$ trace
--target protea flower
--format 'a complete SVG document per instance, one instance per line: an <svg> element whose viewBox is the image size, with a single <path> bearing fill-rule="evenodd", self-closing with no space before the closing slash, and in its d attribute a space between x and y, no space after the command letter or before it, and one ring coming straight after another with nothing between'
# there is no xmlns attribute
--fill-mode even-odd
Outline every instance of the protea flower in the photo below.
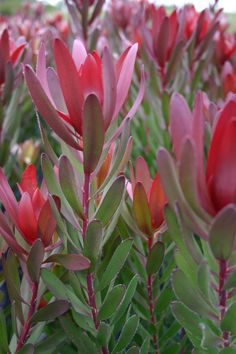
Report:
<svg viewBox="0 0 236 354"><path fill-rule="evenodd" d="M2 170L0 170L0 199L5 209L5 216L1 211L0 220L0 231L6 242L16 250L16 251L23 248L17 244L10 227L8 225L6 216L9 216L13 224L17 229L28 244L32 245L38 237L41 239L45 247L49 246L56 228L56 222L53 216L48 197L47 191L43 188L39 188L36 177L36 171L34 165L29 165L25 170L22 176L22 179L18 186L21 196L19 201L17 201L12 191Z"/></svg>
<svg viewBox="0 0 236 354"><path fill-rule="evenodd" d="M60 138L73 147L80 150L83 150L83 112L86 100L93 95L93 107L95 102L99 115L102 115L102 129L104 134L117 117L127 97L133 73L138 46L135 44L124 51L118 60L115 65L109 51L106 47L101 58L96 51L88 54L82 42L78 38L73 43L72 56L61 40L56 39L54 43L54 53L56 65L56 71L51 68L46 69L45 60L45 50L43 42L38 56L36 75L30 66L26 66L25 71L26 82L33 100L38 110L42 116Z"/></svg>

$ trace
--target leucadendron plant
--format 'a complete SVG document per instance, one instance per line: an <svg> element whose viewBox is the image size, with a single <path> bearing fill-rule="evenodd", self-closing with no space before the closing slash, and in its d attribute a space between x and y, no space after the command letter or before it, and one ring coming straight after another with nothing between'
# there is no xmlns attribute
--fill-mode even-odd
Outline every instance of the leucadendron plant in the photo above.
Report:
<svg viewBox="0 0 236 354"><path fill-rule="evenodd" d="M29 165L24 172L18 187L21 196L19 201L17 201L2 171L0 171L0 200L5 210L4 214L1 210L0 217L0 232L6 244L11 248L2 259L3 273L5 277L9 299L12 304L12 321L13 335L8 347L7 339L5 337L4 347L7 352L17 353L23 348L32 352L33 344L26 344L33 333L38 331L43 321L50 321L64 313L69 309L69 302L65 299L54 300L51 295L44 305L43 309L40 307L45 288L44 284L40 281L42 270L50 269L55 263L59 263L67 269L76 271L90 268L90 261L80 253L72 254L60 254L62 242L58 237L56 230L56 220L53 215L48 192L44 184L39 188L36 176L36 170L33 165ZM54 197L55 204L60 208L60 204L58 198Z"/></svg>
<svg viewBox="0 0 236 354"><path fill-rule="evenodd" d="M161 184L159 175L157 173L153 181L151 178L148 167L145 161L142 157L136 159L135 172L131 164L130 177L131 182L130 189L130 195L132 202L133 215L138 227L142 234L140 235L143 239L147 246L147 249L144 256L146 264L146 278L147 301L149 309L149 321L153 328L152 344L155 353L159 352L157 319L156 317L155 308L157 304L156 297L156 291L154 295L154 281L158 281L158 277L156 275L160 269L163 261L165 250L165 244L158 239L161 234L161 229L163 229L164 217L164 206L166 205L167 201ZM141 253L144 251L141 247ZM158 288L161 286L158 283Z"/></svg>
<svg viewBox="0 0 236 354"><path fill-rule="evenodd" d="M173 311L176 318L184 328L197 353L230 353L235 351L235 330L233 321L235 310L235 246L236 224L235 189L235 170L234 163L235 135L234 131L236 107L235 96L228 100L220 110L215 113L212 126L206 120L203 93L199 92L196 96L192 113L183 97L178 94L173 95L171 101L171 132L173 147L177 161L175 164L169 152L162 148L158 153L158 165L162 182L170 204L166 211L166 219L172 239L176 242L177 247L175 256L178 269L173 273L172 284L178 301L173 304ZM211 130L210 135L206 144L206 127Z"/></svg>
<svg viewBox="0 0 236 354"><path fill-rule="evenodd" d="M135 102L120 124L118 116L127 97L132 78L137 51L137 44L127 48L115 63L109 49L105 47L101 58L96 52L88 53L81 40L77 39L73 43L72 56L63 42L56 38L54 42L54 51L56 70L50 68L46 70L45 47L42 42L38 57L36 73L27 65L25 69L25 78L32 98L41 116L57 135L61 142L62 154L59 159L48 145L48 155L42 154L42 169L47 188L54 198L49 199L58 227L58 233L63 242L64 253L82 254L90 263L88 270L81 273L71 272L63 275L63 281L56 275L47 271L43 273L43 281L57 299L69 301L72 310L60 319L61 326L72 343L79 350L86 348L90 353L120 351L126 348L138 328L138 316L132 313L126 318L124 326L117 325L117 322L128 308L130 301L128 288L116 280L130 252L133 242L131 238L114 233L126 194L126 180L124 174L124 169L130 157L132 142L130 135L130 120L134 115L142 99L144 92L144 75L142 70L140 89ZM55 198L59 198L61 205L60 213L56 205ZM125 338L130 331L134 331L130 338ZM52 262L57 260L53 255L49 258Z"/></svg>

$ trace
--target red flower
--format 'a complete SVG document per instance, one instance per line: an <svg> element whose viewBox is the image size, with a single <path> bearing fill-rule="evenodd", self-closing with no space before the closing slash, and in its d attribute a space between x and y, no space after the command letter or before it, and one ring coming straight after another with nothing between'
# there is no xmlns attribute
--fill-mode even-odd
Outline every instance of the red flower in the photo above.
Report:
<svg viewBox="0 0 236 354"><path fill-rule="evenodd" d="M153 181L151 178L148 167L145 161L142 157L138 157L136 161L135 175L131 165L130 174L131 182L133 193L134 194L130 196L133 198L133 203L134 215L138 226L142 232L148 236L152 236L161 226L164 220L164 216L163 211L167 201L161 183L160 178L157 173Z"/></svg>
<svg viewBox="0 0 236 354"><path fill-rule="evenodd" d="M46 70L45 61L45 49L43 43L39 51L36 75L30 66L26 66L25 71L26 81L33 100L39 112L46 121L57 134L61 138L71 146L77 149L83 149L83 144L81 138L83 134L83 110L84 104L88 96L92 94L95 95L102 109L104 125L104 131L106 131L112 122L118 115L127 97L133 73L136 56L138 48L136 44L126 49L118 60L115 66L111 55L107 48L105 48L101 59L97 52L88 53L80 40L75 40L73 45L72 56L61 40L56 39L54 45L54 53L57 71L50 68Z"/></svg>
<svg viewBox="0 0 236 354"><path fill-rule="evenodd" d="M29 165L23 173L21 183L18 185L21 195L19 202L17 202L13 193L4 175L2 170L0 170L0 199L8 215L25 240L31 246L37 238L41 238L44 245L46 247L50 244L56 228L56 222L53 216L47 194L43 190L38 187L36 176L36 171L34 165ZM4 226L0 219L0 229L5 227Z"/></svg>

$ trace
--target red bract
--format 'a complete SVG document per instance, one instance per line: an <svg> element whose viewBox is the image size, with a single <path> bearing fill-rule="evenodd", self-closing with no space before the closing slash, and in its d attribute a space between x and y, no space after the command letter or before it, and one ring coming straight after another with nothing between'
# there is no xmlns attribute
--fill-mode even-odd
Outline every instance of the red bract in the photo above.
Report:
<svg viewBox="0 0 236 354"><path fill-rule="evenodd" d="M231 62L226 62L223 68L222 75L223 86L225 95L226 95L231 92L234 93L236 93L236 73L233 67L230 63Z"/></svg>
<svg viewBox="0 0 236 354"><path fill-rule="evenodd" d="M216 52L218 59L220 65L224 64L227 60L229 60L235 55L236 51L236 38L235 34L226 32L219 31L216 35L215 37L216 45Z"/></svg>
<svg viewBox="0 0 236 354"><path fill-rule="evenodd" d="M152 236L154 232L158 230L161 226L164 220L164 216L163 211L167 201L161 184L160 178L157 173L153 181L151 178L148 167L145 161L142 157L138 157L136 161L135 175L131 165L130 174L131 182L133 193L132 197L133 199L133 205L135 218L140 230L148 236Z"/></svg>
<svg viewBox="0 0 236 354"><path fill-rule="evenodd" d="M165 64L169 61L171 55L176 45L178 32L179 28L179 21L176 9L168 16L164 7L154 8L153 6L152 11L152 27L150 31L145 31L145 35L146 39L147 47L152 57L155 58L160 68L164 68Z"/></svg>
<svg viewBox="0 0 236 354"><path fill-rule="evenodd" d="M233 98L225 105L218 115L211 140L206 163L206 171L204 167L205 163L204 158L204 110L202 93L199 93L196 97L193 115L190 111L185 101L179 94L175 94L172 98L171 103L171 132L175 153L179 163L180 169L179 173L186 180L182 179L183 189L187 191L185 183L191 182L184 177L183 173L188 173L192 184L192 194L196 190L199 195L192 197L192 201L198 197L201 206L213 216L230 203L236 204L236 167L235 163L236 145L236 103ZM193 171L187 172L192 167Z"/></svg>
<svg viewBox="0 0 236 354"><path fill-rule="evenodd" d="M56 39L54 45L54 53L56 65L56 71L50 68L46 70L45 59L45 49L43 43L39 51L36 75L30 66L26 66L25 71L26 81L33 100L39 112L46 121L57 134L61 138L68 144L77 149L83 149L82 137L83 135L83 110L86 99L91 95L95 95L102 110L104 126L104 132L108 129L111 123L118 115L127 97L133 73L137 50L137 44L126 49L120 57L115 66L109 50L105 47L102 58L95 52L88 54L82 42L78 39L74 41L72 55L60 40Z"/></svg>
<svg viewBox="0 0 236 354"><path fill-rule="evenodd" d="M6 28L2 33L0 37L0 85L1 85L5 82L6 70L6 66L9 61L14 67L16 65L25 47L25 44L20 44L22 45L16 46L11 40L10 42L8 31Z"/></svg>
<svg viewBox="0 0 236 354"><path fill-rule="evenodd" d="M45 247L46 247L50 244L56 228L56 222L53 216L48 198L47 193L44 193L42 189L39 189L36 177L36 171L34 165L29 165L23 173L21 182L18 187L21 194L20 202L17 202L13 193L2 170L0 172L0 199L8 215L25 240L31 246L37 238L41 239ZM2 228L7 231L6 226L1 219L0 225L0 229ZM7 238L5 242L9 242Z"/></svg>

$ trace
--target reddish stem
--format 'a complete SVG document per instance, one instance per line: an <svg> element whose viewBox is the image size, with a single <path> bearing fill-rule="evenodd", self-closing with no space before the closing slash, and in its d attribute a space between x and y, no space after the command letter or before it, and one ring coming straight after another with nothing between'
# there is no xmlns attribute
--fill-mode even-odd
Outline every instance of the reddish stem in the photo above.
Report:
<svg viewBox="0 0 236 354"><path fill-rule="evenodd" d="M220 260L219 263L219 286L218 290L219 296L220 316L220 318L221 322L224 318L226 309L227 297L227 292L224 288L225 280L226 282L227 272L227 262L224 260ZM224 331L223 334L223 343L224 347L228 347L229 345L229 333L228 331Z"/></svg>
<svg viewBox="0 0 236 354"><path fill-rule="evenodd" d="M32 293L29 310L28 313L27 318L22 329L20 336L18 340L16 349L15 353L17 353L24 345L28 337L31 326L31 321L33 316L35 312L37 300L38 287L38 283L36 282L35 281L32 285L31 291Z"/></svg>
<svg viewBox="0 0 236 354"><path fill-rule="evenodd" d="M96 296L94 291L93 280L93 274L89 272L88 272L86 280L87 280L87 285L88 303L91 309L93 321L96 329L98 329L100 325L100 321L98 321L97 317L98 309L97 311L96 300ZM84 218L83 223L82 234L83 238L85 238L89 221L89 204L90 182L90 174L85 174L84 178L83 195L83 204ZM103 354L107 354L109 353L106 347L102 347L102 352Z"/></svg>
<svg viewBox="0 0 236 354"><path fill-rule="evenodd" d="M150 321L153 326L156 326L156 320L154 312L154 308L153 291L153 277L152 275L148 275L147 284L147 288L149 305ZM155 354L158 354L158 342L157 335L155 334L153 334L153 347L154 345ZM153 244L153 237L149 237L148 240L148 253L150 254Z"/></svg>

